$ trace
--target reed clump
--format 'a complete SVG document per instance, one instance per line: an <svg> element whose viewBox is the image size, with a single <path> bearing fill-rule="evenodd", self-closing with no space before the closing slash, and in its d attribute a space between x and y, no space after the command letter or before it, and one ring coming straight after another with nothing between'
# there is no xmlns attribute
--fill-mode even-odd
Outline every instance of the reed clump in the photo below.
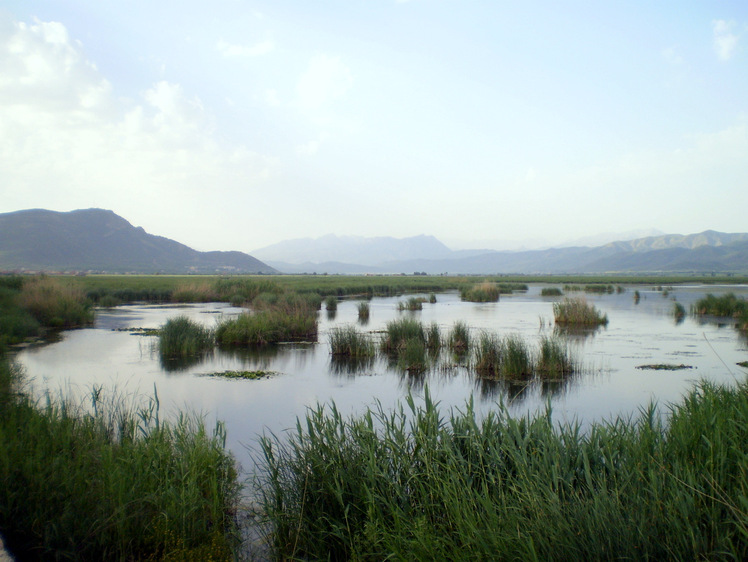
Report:
<svg viewBox="0 0 748 562"><path fill-rule="evenodd" d="M721 296L716 296L712 294L708 294L693 305L693 310L695 314L737 318L748 312L748 301L738 297L733 293L728 293Z"/></svg>
<svg viewBox="0 0 748 562"><path fill-rule="evenodd" d="M115 397L105 398L100 388L92 391L90 406L52 397L39 401L22 391L21 375L3 359L0 363L0 482L0 524L5 544L18 559L87 560L204 559L231 560L238 545L235 516L238 503L237 471L233 458L226 450L223 425L208 429L200 416L184 414L174 421L159 420L158 396L140 405Z"/></svg>
<svg viewBox="0 0 748 562"><path fill-rule="evenodd" d="M441 330L436 322L432 322L425 330L425 334L426 346L429 351L433 353L437 352L441 349L442 343Z"/></svg>
<svg viewBox="0 0 748 562"><path fill-rule="evenodd" d="M480 376L490 378L498 378L501 372L502 350L502 343L500 338L494 333L486 331L482 331L479 336L475 346L474 355L474 367L476 371Z"/></svg>
<svg viewBox="0 0 748 562"><path fill-rule="evenodd" d="M91 301L87 298L82 289L63 283L52 277L42 276L25 279L17 297L18 305L30 314L42 326L59 329L80 327L93 323L94 313Z"/></svg>
<svg viewBox="0 0 748 562"><path fill-rule="evenodd" d="M416 340L425 343L426 339L426 335L421 322L412 318L400 318L387 323L385 330L380 341L380 349L386 353L396 353L404 348L409 340Z"/></svg>
<svg viewBox="0 0 748 562"><path fill-rule="evenodd" d="M578 367L569 346L567 341L556 336L541 336L538 355L535 367L535 371L541 379L559 379L574 373L578 370Z"/></svg>
<svg viewBox="0 0 748 562"><path fill-rule="evenodd" d="M681 321L685 318L686 314L685 307L681 303L675 302L673 305L672 314L676 321Z"/></svg>
<svg viewBox="0 0 748 562"><path fill-rule="evenodd" d="M423 406L410 397L392 411L384 411L380 405L347 419L334 406L311 409L292 434L281 439L266 436L260 441L265 461L260 479L263 509L272 526L273 555L279 559L426 559L433 560L494 559L498 556L545 560L600 559L720 559L745 560L748 556L748 518L740 499L748 497L748 457L742 453L748 440L748 385L744 382L730 388L701 382L678 404L671 407L668 426L655 405L644 409L639 416L594 423L583 429L577 421L558 425L548 412L514 419L504 406L478 418L470 402L461 410L444 413L426 391Z"/></svg>
<svg viewBox="0 0 748 562"><path fill-rule="evenodd" d="M337 311L338 300L337 297L333 296L327 296L324 301L326 309L329 312L333 312Z"/></svg>
<svg viewBox="0 0 748 562"><path fill-rule="evenodd" d="M591 304L581 297L571 298L567 298L553 304L554 317L556 324L564 326L593 326L606 325L608 321L607 315L601 313Z"/></svg>
<svg viewBox="0 0 748 562"><path fill-rule="evenodd" d="M356 358L371 357L375 356L375 344L368 335L358 331L354 326L345 326L343 327L335 327L331 329L329 337L330 347L332 355Z"/></svg>
<svg viewBox="0 0 748 562"><path fill-rule="evenodd" d="M399 301L396 308L400 311L418 311L423 309L423 303L426 302L426 299L422 297L410 297L404 301Z"/></svg>
<svg viewBox="0 0 748 562"><path fill-rule="evenodd" d="M370 306L368 302L360 302L357 307L359 320L364 321L369 320L370 316Z"/></svg>
<svg viewBox="0 0 748 562"><path fill-rule="evenodd" d="M461 321L458 321L454 323L447 337L447 342L449 350L457 354L464 354L469 350L471 341L470 330L467 324Z"/></svg>
<svg viewBox="0 0 748 562"><path fill-rule="evenodd" d="M563 294L562 290L560 288L556 287L545 287L541 289L541 296L562 296Z"/></svg>
<svg viewBox="0 0 748 562"><path fill-rule="evenodd" d="M611 294L615 291L615 287L611 284L588 284L584 286L584 291L588 293L601 294Z"/></svg>
<svg viewBox="0 0 748 562"><path fill-rule="evenodd" d="M213 349L215 342L214 331L191 320L185 316L181 315L167 321L159 330L159 353L163 359L176 359L201 355Z"/></svg>
<svg viewBox="0 0 748 562"><path fill-rule="evenodd" d="M462 288L460 291L461 300L471 302L497 302L500 297L500 291L499 287L496 283L488 282L484 282L467 288Z"/></svg>

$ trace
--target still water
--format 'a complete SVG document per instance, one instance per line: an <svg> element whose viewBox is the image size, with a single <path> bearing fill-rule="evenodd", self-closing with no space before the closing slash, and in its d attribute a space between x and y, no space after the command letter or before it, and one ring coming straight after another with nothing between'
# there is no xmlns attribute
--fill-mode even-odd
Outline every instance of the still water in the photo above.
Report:
<svg viewBox="0 0 748 562"><path fill-rule="evenodd" d="M584 372L563 383L524 386L481 380L457 360L419 376L409 375L381 358L364 365L352 365L332 360L327 338L332 327L353 324L377 337L387 322L407 314L427 324L437 322L444 336L457 320L469 325L475 337L483 329L501 334L520 334L533 349L542 335L553 332L552 303L559 299L539 296L542 285L532 285L528 292L502 296L500 302L484 304L461 302L457 293L440 293L435 304L424 303L422 312L398 312L397 303L407 297L374 298L370 303L370 321L366 324L358 323L357 300L341 301L334 317L320 310L318 343L285 345L262 351L218 351L192 365L163 365L158 355L157 337L132 334L131 328L157 328L174 316L185 315L210 327L243 311L223 303L166 306L134 305L98 311L94 327L66 332L58 342L22 350L17 357L36 391L84 397L96 386L132 396L152 396L157 391L163 416L185 408L202 414L210 426L217 419L226 424L228 445L246 472L250 473L258 435L271 431L278 435L293 427L309 406L333 401L344 414L358 412L379 400L387 410L410 391L420 401L426 391L447 410L451 407L463 408L471 395L479 414L496 408L497 401L505 401L513 415L539 411L550 402L556 420L589 422L634 414L653 399L664 405L675 401L700 378L728 384L744 378L747 370L735 364L748 360L748 341L730 323L706 322L688 317L678 324L672 317L673 299L687 308L707 293L733 292L748 297L748 286L677 286L665 296L651 287L633 287L620 294L587 296L588 300L609 317L608 325L592 333L569 336L577 359L584 364ZM262 380L230 380L206 375L232 370L263 370L278 373ZM648 364L686 365L692 368L674 371L641 370L636 367ZM641 293L640 303L634 304L634 288Z"/></svg>

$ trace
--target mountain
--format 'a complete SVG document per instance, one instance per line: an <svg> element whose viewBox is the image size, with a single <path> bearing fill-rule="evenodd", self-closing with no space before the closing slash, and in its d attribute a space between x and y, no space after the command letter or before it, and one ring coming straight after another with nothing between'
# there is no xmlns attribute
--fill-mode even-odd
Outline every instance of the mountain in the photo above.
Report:
<svg viewBox="0 0 748 562"><path fill-rule="evenodd" d="M372 265L393 260L404 261L412 259L444 259L452 256L453 252L433 236L424 235L400 239L389 237L376 237L338 236L330 234L319 238L307 238L288 240L252 251L252 254L263 260L295 264L333 262L339 262L363 265Z"/></svg>
<svg viewBox="0 0 748 562"><path fill-rule="evenodd" d="M272 267L247 254L239 252L200 252L170 239L149 234L140 227L134 227L125 219L108 210L92 209L59 212L37 209L0 214L0 271L90 271L120 273L277 273Z"/></svg>
<svg viewBox="0 0 748 562"><path fill-rule="evenodd" d="M281 271L289 273L315 272L340 273L400 273L425 272L431 274L447 273L458 274L564 274L587 273L748 273L748 234L706 231L701 233L688 235L668 234L614 242L595 247L579 246L527 251L448 251L445 257L431 258L420 256L407 259L396 259L394 250L390 258L377 262L349 255L350 261L339 258L316 262L308 254L303 264L269 260L272 265Z"/></svg>

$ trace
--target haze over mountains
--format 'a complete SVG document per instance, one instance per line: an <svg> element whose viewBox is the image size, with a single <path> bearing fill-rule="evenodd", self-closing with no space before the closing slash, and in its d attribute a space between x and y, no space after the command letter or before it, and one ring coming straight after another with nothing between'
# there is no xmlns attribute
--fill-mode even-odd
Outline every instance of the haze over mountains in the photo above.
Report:
<svg viewBox="0 0 748 562"><path fill-rule="evenodd" d="M64 213L34 209L0 215L0 271L88 271L122 273L304 273L357 274L371 273L488 274L660 273L748 273L748 233L723 233L711 231L687 235L667 234L617 241L597 246L574 246L525 251L452 250L433 236L424 235L400 239L385 237L328 236L284 241L252 252L254 256L239 252L199 252L173 240L147 233L111 211L94 208Z"/></svg>

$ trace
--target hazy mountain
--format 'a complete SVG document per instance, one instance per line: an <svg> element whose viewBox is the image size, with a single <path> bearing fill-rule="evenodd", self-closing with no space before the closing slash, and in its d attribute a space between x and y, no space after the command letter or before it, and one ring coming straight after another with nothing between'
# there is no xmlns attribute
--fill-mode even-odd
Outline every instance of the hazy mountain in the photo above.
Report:
<svg viewBox="0 0 748 562"><path fill-rule="evenodd" d="M452 256L453 252L433 236L424 235L407 238L340 236L331 234L318 238L308 238L288 240L252 251L252 254L265 261L285 262L289 264L317 264L325 262L339 262L362 265L375 265L386 261L418 259L444 259Z"/></svg>
<svg viewBox="0 0 748 562"><path fill-rule="evenodd" d="M309 258L300 264L285 262L270 262L279 270L287 273L318 272L351 274L358 273L402 273L425 272L430 274L449 273L460 274L525 273L529 274L596 273L612 272L621 273L652 272L685 273L694 272L705 273L714 271L741 273L748 273L748 234L730 234L707 231L699 234L650 236L634 240L619 241L595 247L579 246L527 251L471 251L449 252L446 257L434 259L423 256L411 259L390 259L367 265L355 257L347 264L341 259L316 263Z"/></svg>
<svg viewBox="0 0 748 562"><path fill-rule="evenodd" d="M91 271L149 273L274 273L274 269L253 257L240 252L199 252L175 241L146 233L142 228L133 226L123 218L108 210L92 209L61 212L36 209L0 214L0 271Z"/></svg>
<svg viewBox="0 0 748 562"><path fill-rule="evenodd" d="M555 247L596 247L615 242L622 242L640 239L650 237L660 237L667 234L656 229L639 229L623 232L608 232L580 238L565 242Z"/></svg>

